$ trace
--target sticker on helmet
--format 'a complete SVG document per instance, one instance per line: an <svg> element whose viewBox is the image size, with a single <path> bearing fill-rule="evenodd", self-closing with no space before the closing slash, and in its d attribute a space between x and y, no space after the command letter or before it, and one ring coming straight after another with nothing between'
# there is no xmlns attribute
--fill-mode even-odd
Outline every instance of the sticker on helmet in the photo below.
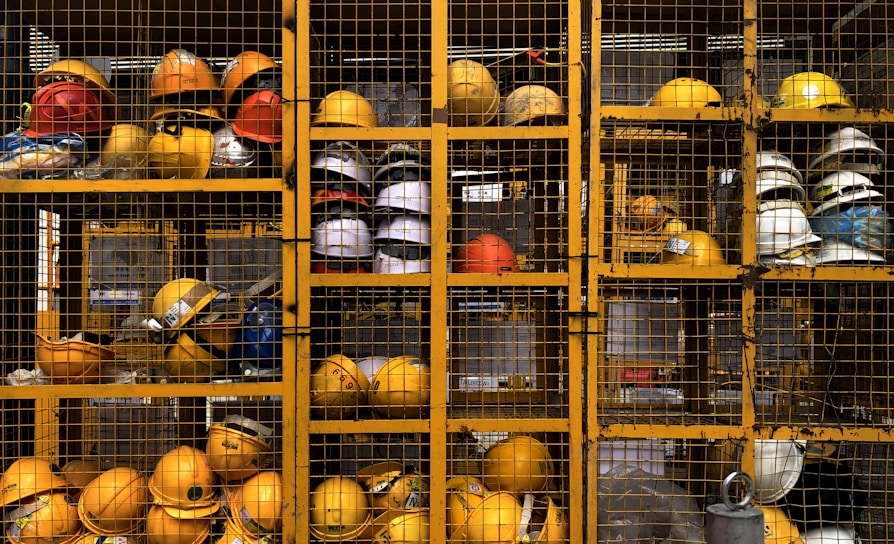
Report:
<svg viewBox="0 0 894 544"><path fill-rule="evenodd" d="M802 91L802 96L808 100L811 100L819 97L822 93L819 87L815 85L806 85Z"/></svg>
<svg viewBox="0 0 894 544"><path fill-rule="evenodd" d="M667 251L679 254L680 255L685 255L688 249L691 245L690 241L685 240L674 237L671 237L667 242L664 248Z"/></svg>

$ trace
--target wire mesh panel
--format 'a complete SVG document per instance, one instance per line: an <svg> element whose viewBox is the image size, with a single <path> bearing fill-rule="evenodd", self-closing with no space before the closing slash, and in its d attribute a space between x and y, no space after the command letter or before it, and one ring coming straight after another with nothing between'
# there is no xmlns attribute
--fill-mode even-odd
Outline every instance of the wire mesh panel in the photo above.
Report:
<svg viewBox="0 0 894 544"><path fill-rule="evenodd" d="M512 529L512 534L537 535L550 541L562 542L568 540L570 521L568 516L570 497L574 491L568 479L568 437L559 433L517 433L470 430L450 435L448 443L447 518L446 533L452 537L479 538L481 534L499 538L500 534L509 534L511 522L501 528L499 520L523 519L519 529Z"/></svg>
<svg viewBox="0 0 894 544"><path fill-rule="evenodd" d="M528 155L521 161L506 161L498 158L504 151L519 159L521 150L505 141L495 141L493 149L472 149L482 141L454 141L451 145L451 176L450 181L452 272L488 273L512 271L555 272L567 270L566 261L568 196L567 191L568 171L563 165L566 145L557 140L538 141L546 147Z"/></svg>
<svg viewBox="0 0 894 544"><path fill-rule="evenodd" d="M605 139L601 140L600 169L604 178L603 260L615 264L725 264L727 260L714 226L715 209L713 196L707 188L728 176L728 164L739 162L741 140L735 126L719 125L697 129L691 124L666 122L656 126L646 126L638 122L615 122L610 125L604 123ZM670 238L680 239L665 250L665 246Z"/></svg>
<svg viewBox="0 0 894 544"><path fill-rule="evenodd" d="M405 288L352 288L320 288L313 291L316 308L311 347L313 356L310 384L310 400L313 418L321 420L358 419L412 419L427 418L431 400L430 327L429 298L425 290Z"/></svg>
<svg viewBox="0 0 894 544"><path fill-rule="evenodd" d="M705 424L734 424L741 421L741 409L730 409L731 397L742 393L728 391L741 385L741 370L732 376L717 362L734 351L736 339L741 350L741 338L730 338L718 324L719 319L734 319L714 309L734 303L741 296L738 289L725 283L685 282L653 279L631 283L620 281L603 284L600 313L605 315L604 343L599 358L600 366L596 376L598 401L595 407L600 416L614 421L647 422L654 424L688 425L695 416Z"/></svg>
<svg viewBox="0 0 894 544"><path fill-rule="evenodd" d="M459 416L493 417L496 413L505 418L514 413L516 417L554 417L567 411L567 355L559 343L566 333L567 323L562 314L562 292L554 289L457 289L451 293L451 321L448 353L450 362L449 398L451 408Z"/></svg>
<svg viewBox="0 0 894 544"><path fill-rule="evenodd" d="M602 6L603 19L601 41L601 69L603 84L600 91L603 105L616 105L674 107L694 107L717 106L738 94L736 83L741 84L741 74L730 77L721 68L725 60L742 54L742 2L721 1L702 6L671 1L649 2L614 2ZM687 78L666 86L676 78ZM702 83L710 84L714 89L710 91Z"/></svg>
<svg viewBox="0 0 894 544"><path fill-rule="evenodd" d="M382 533L411 534L424 541L434 528L430 522L430 476L428 436L415 433L359 433L348 435L312 435L309 446L313 452L311 467L311 489L309 498L310 532L317 540L367 541Z"/></svg>
<svg viewBox="0 0 894 544"><path fill-rule="evenodd" d="M34 288L30 324L7 329L20 353L21 371L39 373L36 378L54 383L115 383L116 373L127 371L142 379L200 382L243 375L243 370L258 376L257 320L252 321L260 301L276 293L281 277L281 234L271 228L262 239L239 229L214 229L234 216L237 224L269 225L279 220L278 196L270 193L220 193L212 198L194 193L160 193L149 197L135 193L105 193L111 203L82 201L76 194L43 195L27 205L35 219L32 233L18 235L23 260L8 269ZM277 367L271 349L265 369ZM154 219L135 219L151 215ZM5 224L19 219L7 218Z"/></svg>
<svg viewBox="0 0 894 544"><path fill-rule="evenodd" d="M4 498L4 506L17 512L15 540L68 538L85 531L162 544L171 538L245 540L282 537L283 434L278 382L282 374L282 212L280 190L283 129L281 1L253 7L229 2L189 8L170 2L60 2L51 7L27 1L4 5L2 122L3 234L4 373L9 397L33 397L18 416L11 413L21 401L3 400L3 469L32 454L65 466L75 460L91 465L79 471L80 512L75 504L73 523L58 534L34 536L32 496L49 488ZM270 382L264 394L237 394L260 381ZM99 469L101 485L80 490ZM257 496L277 497L257 512ZM228 488L229 510L221 510L225 482ZM14 422L28 428L13 434ZM193 487L186 475L202 480Z"/></svg>
<svg viewBox="0 0 894 544"><path fill-rule="evenodd" d="M705 458L706 446L703 442L669 438L625 439L600 440L591 461L598 464L596 515L597 523L595 530L600 541L650 539L670 539L693 542L702 541L705 533L704 511L707 505L719 502L720 481L710 474L715 464Z"/></svg>

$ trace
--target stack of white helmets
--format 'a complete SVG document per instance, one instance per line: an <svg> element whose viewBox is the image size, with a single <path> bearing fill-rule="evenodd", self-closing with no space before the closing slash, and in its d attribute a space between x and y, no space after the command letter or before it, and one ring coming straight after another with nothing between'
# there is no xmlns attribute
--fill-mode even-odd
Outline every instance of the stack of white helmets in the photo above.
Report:
<svg viewBox="0 0 894 544"><path fill-rule="evenodd" d="M821 239L813 233L804 206L806 192L802 184L803 176L788 157L775 151L769 150L758 152L756 170L757 214L756 237L756 252L759 262L767 266L816 266L811 246Z"/></svg>
<svg viewBox="0 0 894 544"><path fill-rule="evenodd" d="M846 127L831 133L821 144L812 150L808 165L809 195L813 208L810 218L811 227L822 239L822 247L817 256L818 264L838 266L881 265L885 263L884 250L890 249L892 242L890 217L883 207L883 193L877 190L872 179L881 175L885 152L865 133L853 127Z"/></svg>
<svg viewBox="0 0 894 544"><path fill-rule="evenodd" d="M373 261L373 272L383 274L425 273L431 272L431 178L430 161L418 150L404 143L398 143L390 146L376 161L376 169L373 180L376 197L374 203L374 211L377 221L377 229L374 236L375 254Z"/></svg>
<svg viewBox="0 0 894 544"><path fill-rule="evenodd" d="M372 169L369 159L354 144L344 141L339 141L330 144L313 158L311 166L311 197L312 231L311 235L312 273L368 273L373 252L372 222L370 200L372 193Z"/></svg>

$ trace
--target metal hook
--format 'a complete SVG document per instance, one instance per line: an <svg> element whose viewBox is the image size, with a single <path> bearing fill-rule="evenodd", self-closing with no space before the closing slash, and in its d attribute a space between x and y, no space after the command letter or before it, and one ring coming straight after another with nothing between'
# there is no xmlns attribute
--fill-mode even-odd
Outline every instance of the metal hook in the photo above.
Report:
<svg viewBox="0 0 894 544"><path fill-rule="evenodd" d="M724 504L730 509L734 511L744 509L752 500L754 496L754 487L752 478L748 474L738 471L731 473L723 480L721 492ZM745 486L745 496L738 502L733 502L730 496L730 485L737 480L741 480Z"/></svg>

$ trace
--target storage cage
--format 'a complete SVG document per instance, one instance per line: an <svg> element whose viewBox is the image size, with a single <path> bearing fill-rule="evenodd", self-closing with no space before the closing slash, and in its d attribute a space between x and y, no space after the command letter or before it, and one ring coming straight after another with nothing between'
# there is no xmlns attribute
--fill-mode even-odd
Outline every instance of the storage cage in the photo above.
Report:
<svg viewBox="0 0 894 544"><path fill-rule="evenodd" d="M0 394L0 499L12 544L112 536L146 544L316 542L540 543L708 541L708 506L750 494L775 542L817 542L819 532L845 542L891 542L892 402L891 184L893 8L885 1L750 0L574 2L566 0L456 0L212 2L13 0L1 12L3 144L0 154L0 303L4 385ZM724 479L741 470L753 483L723 490ZM41 534L48 511L61 515L52 535Z"/></svg>

